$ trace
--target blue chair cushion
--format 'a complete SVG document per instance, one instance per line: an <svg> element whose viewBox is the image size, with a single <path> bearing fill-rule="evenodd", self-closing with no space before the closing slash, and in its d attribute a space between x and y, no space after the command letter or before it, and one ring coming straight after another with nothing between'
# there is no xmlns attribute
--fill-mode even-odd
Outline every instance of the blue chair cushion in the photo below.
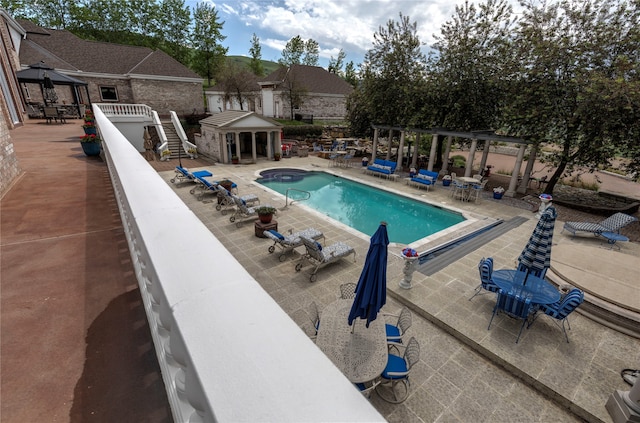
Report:
<svg viewBox="0 0 640 423"><path fill-rule="evenodd" d="M203 171L199 171L193 172L193 176L196 177L208 177L213 176L212 173L206 170L201 170Z"/></svg>
<svg viewBox="0 0 640 423"><path fill-rule="evenodd" d="M276 237L281 240L283 240L286 238L283 235L278 232L274 230L269 230L270 233Z"/></svg>
<svg viewBox="0 0 640 423"><path fill-rule="evenodd" d="M386 334L387 338L400 338L400 331L398 327L389 324L385 324L386 330Z"/></svg>
<svg viewBox="0 0 640 423"><path fill-rule="evenodd" d="M382 377L386 379L401 379L405 377L405 375L394 375L392 376L388 373L404 373L408 372L406 362L403 357L400 357L389 353L387 365L385 369L382 374Z"/></svg>
<svg viewBox="0 0 640 423"><path fill-rule="evenodd" d="M322 251L322 246L319 242L315 242L315 244L318 250L321 251Z"/></svg>

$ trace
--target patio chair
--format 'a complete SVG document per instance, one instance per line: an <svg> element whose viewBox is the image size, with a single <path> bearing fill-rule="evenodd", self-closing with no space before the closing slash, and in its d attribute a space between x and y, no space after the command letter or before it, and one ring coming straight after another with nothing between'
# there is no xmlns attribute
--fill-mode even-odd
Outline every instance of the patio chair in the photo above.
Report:
<svg viewBox="0 0 640 423"><path fill-rule="evenodd" d="M452 181L453 187L452 195L455 199L457 195L461 201L465 201L467 198L468 193L469 189L469 184L456 179Z"/></svg>
<svg viewBox="0 0 640 423"><path fill-rule="evenodd" d="M567 343L569 343L568 335L565 326L565 321L569 331L571 328L567 317L584 301L584 292L577 288L573 288L559 301L557 303L540 306L540 312L553 318L555 323L562 328Z"/></svg>
<svg viewBox="0 0 640 423"><path fill-rule="evenodd" d="M306 249L306 253L301 257L295 268L296 272L299 272L302 268L304 261L309 261L315 266L310 277L310 282L315 282L317 279L317 271L322 267L348 256L348 255L353 254L354 262L356 253L354 248L342 242L336 242L328 246L323 247L320 243L307 237L301 236L301 239Z"/></svg>
<svg viewBox="0 0 640 423"><path fill-rule="evenodd" d="M488 181L489 180L486 180L482 182L477 184L472 184L469 190L469 195L468 200L471 201L477 202L477 201L480 197L481 193L483 192ZM474 177L476 176L475 174Z"/></svg>
<svg viewBox="0 0 640 423"><path fill-rule="evenodd" d="M489 331L492 321L498 312L502 312L510 317L524 320L521 326L516 341L517 344L525 325L528 321L530 316L535 313L536 309L527 295L519 295L519 291L513 292L498 290L497 300L493 310L492 316L489 323L488 329Z"/></svg>
<svg viewBox="0 0 640 423"><path fill-rule="evenodd" d="M191 194L196 195L197 200L201 201L205 193L213 193L217 196L219 191L217 182L212 182L199 175L195 175L195 180L196 186L191 189L190 192Z"/></svg>
<svg viewBox="0 0 640 423"><path fill-rule="evenodd" d="M340 285L340 289L341 299L354 299L355 297L355 290L358 284L354 283L345 283Z"/></svg>
<svg viewBox="0 0 640 423"><path fill-rule="evenodd" d="M375 389L381 382L381 380L380 379L376 379L371 381L360 383L353 383L356 387L362 394L364 397L369 398L371 394Z"/></svg>
<svg viewBox="0 0 640 423"><path fill-rule="evenodd" d="M404 349L402 356L390 353L388 355L388 360L385 369L381 375L380 384L375 387L376 393L384 400L391 403L400 403L406 400L409 395L409 374L413 366L419 361L420 355L420 345L413 336L406 345L394 344L392 348L397 350L399 354Z"/></svg>
<svg viewBox="0 0 640 423"><path fill-rule="evenodd" d="M175 171L175 176L169 181L172 183L195 182L197 177L209 177L213 176L211 172L204 170L194 172L190 172L188 169L181 166L176 166Z"/></svg>
<svg viewBox="0 0 640 423"><path fill-rule="evenodd" d="M575 236L576 232L589 232L597 236L604 232L608 232L619 233L620 229L638 220L636 217L619 212L597 223L581 222L567 222L564 224L562 233L565 229L570 232Z"/></svg>
<svg viewBox="0 0 640 423"><path fill-rule="evenodd" d="M314 228L309 228L304 230L295 232L285 236L274 230L269 230L262 232L266 237L274 241L275 243L268 248L269 253L273 253L276 247L280 248L282 251L279 256L279 261L284 261L286 258L286 254L292 251L297 247L302 245L301 235L316 241L322 238L324 243L324 234Z"/></svg>
<svg viewBox="0 0 640 423"><path fill-rule="evenodd" d="M399 314L389 314L383 313L384 316L388 316L397 317L397 322L394 324L385 323L387 342L402 343L402 339L406 332L412 324L412 316L409 308L405 306L401 309Z"/></svg>
<svg viewBox="0 0 640 423"><path fill-rule="evenodd" d="M485 259L484 256L480 261L478 265L481 283L475 288L475 292L472 297L469 298L469 300L473 299L476 296L481 294L483 289L489 292L497 292L500 288L492 281L493 265L493 259L490 257Z"/></svg>
<svg viewBox="0 0 640 423"><path fill-rule="evenodd" d="M234 202L236 208L234 213L229 219L231 223L236 223L236 227L241 227L243 222L247 219L253 217L257 216L256 206L250 206L246 200L239 197L234 194L230 194Z"/></svg>

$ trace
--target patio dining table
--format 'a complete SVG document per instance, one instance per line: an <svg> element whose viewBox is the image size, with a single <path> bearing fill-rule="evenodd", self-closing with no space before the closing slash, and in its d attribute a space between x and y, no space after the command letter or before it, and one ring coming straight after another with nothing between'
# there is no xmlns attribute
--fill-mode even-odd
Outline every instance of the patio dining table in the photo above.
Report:
<svg viewBox="0 0 640 423"><path fill-rule="evenodd" d="M348 317L353 303L352 299L340 299L328 305L322 312L316 341L317 345L352 383L362 383L370 381L379 376L385 369L388 357L385 324L384 318L379 315L367 328L364 321L357 319L353 322L353 326L348 325Z"/></svg>
<svg viewBox="0 0 640 423"><path fill-rule="evenodd" d="M560 292L550 283L544 279L535 276L531 274L527 276L526 272L510 269L493 270L491 277L494 283L504 291L522 297L529 297L532 303L540 305L551 304L560 300Z"/></svg>

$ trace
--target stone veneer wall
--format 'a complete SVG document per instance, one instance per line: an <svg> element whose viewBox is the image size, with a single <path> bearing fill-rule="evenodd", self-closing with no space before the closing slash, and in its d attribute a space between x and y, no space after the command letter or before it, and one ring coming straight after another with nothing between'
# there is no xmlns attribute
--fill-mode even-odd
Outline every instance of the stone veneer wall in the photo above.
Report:
<svg viewBox="0 0 640 423"><path fill-rule="evenodd" d="M198 82L185 82L154 80L131 79L131 87L134 98L134 103L146 104L157 112L160 116L168 116L170 111L175 111L179 117L192 114L195 109L196 113L204 112L204 101L202 84Z"/></svg>
<svg viewBox="0 0 640 423"><path fill-rule="evenodd" d="M0 199L11 185L16 177L20 174L21 170L15 153L13 144L11 140L10 133L6 122L4 119L0 119ZM4 107L0 101L0 113L3 112Z"/></svg>
<svg viewBox="0 0 640 423"><path fill-rule="evenodd" d="M294 113L306 114L313 115L313 119L334 119L341 120L345 118L346 114L346 97L342 95L320 94L308 94L303 97L303 103L301 108L294 111ZM284 104L283 112L284 118L290 118L290 109L286 99L281 98L281 104Z"/></svg>

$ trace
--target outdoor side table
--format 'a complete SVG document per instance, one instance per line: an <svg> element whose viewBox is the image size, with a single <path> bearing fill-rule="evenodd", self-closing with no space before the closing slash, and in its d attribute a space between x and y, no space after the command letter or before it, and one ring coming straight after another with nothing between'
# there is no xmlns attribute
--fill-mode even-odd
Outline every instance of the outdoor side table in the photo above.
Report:
<svg viewBox="0 0 640 423"><path fill-rule="evenodd" d="M264 231L273 230L277 231L278 229L278 224L276 220L272 219L273 220L269 223L263 223L259 220L255 220L255 236L261 238L266 238L266 237L263 233Z"/></svg>
<svg viewBox="0 0 640 423"><path fill-rule="evenodd" d="M618 248L619 251L621 246L617 245L617 242L628 242L629 238L625 236L618 233L610 232L604 232L600 235L606 239L607 239L607 243L610 245L609 249L613 249L614 246Z"/></svg>

